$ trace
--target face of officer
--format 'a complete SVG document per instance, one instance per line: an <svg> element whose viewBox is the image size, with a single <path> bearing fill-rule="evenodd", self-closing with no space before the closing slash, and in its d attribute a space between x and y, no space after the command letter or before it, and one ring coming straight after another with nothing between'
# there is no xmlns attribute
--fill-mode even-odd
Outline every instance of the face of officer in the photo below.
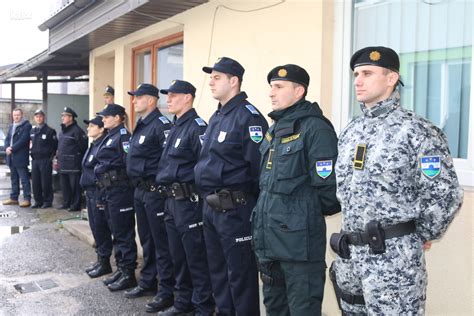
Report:
<svg viewBox="0 0 474 316"><path fill-rule="evenodd" d="M73 120L73 119L72 115L68 114L62 114L61 116L62 124L63 124L67 126L71 124L72 124Z"/></svg>
<svg viewBox="0 0 474 316"><path fill-rule="evenodd" d="M397 73L386 68L370 65L365 65L354 68L354 84L356 97L359 102L363 102L367 108L373 107L376 103L387 99L393 91L395 86L398 82L399 76Z"/></svg>
<svg viewBox="0 0 474 316"><path fill-rule="evenodd" d="M152 96L146 95L142 95L140 96L134 96L133 99L134 109L136 113L142 116L143 116L153 111L156 106L157 101L157 98Z"/></svg>
<svg viewBox="0 0 474 316"><path fill-rule="evenodd" d="M273 110L282 110L287 108L291 106L301 99L305 93L305 89L302 85L292 82L284 80L275 80L270 82L270 89L269 96L271 100Z"/></svg>
<svg viewBox="0 0 474 316"><path fill-rule="evenodd" d="M104 96L104 100L105 104L113 104L114 102L114 96L110 94L105 94Z"/></svg>
<svg viewBox="0 0 474 316"><path fill-rule="evenodd" d="M217 100L223 105L224 105L233 97L238 94L240 89L240 85L238 77L229 75L221 72L216 71L212 71L210 78L209 85L211 89L212 96Z"/></svg>
<svg viewBox="0 0 474 316"><path fill-rule="evenodd" d="M116 127L122 123L122 120L120 116L118 115L107 115L102 117L102 120L104 124L104 128L109 129L109 130L115 127Z"/></svg>
<svg viewBox="0 0 474 316"><path fill-rule="evenodd" d="M192 106L193 98L191 94L177 93L168 92L167 97L167 106L170 113L175 115L179 118L180 117L185 113L190 110Z"/></svg>
<svg viewBox="0 0 474 316"><path fill-rule="evenodd" d="M35 116L34 114L34 119L36 124L38 125L42 125L43 124L45 119L43 114L36 114Z"/></svg>
<svg viewBox="0 0 474 316"><path fill-rule="evenodd" d="M19 123L21 120L23 115L22 111L16 110L15 109L12 113L13 122L15 123Z"/></svg>
<svg viewBox="0 0 474 316"><path fill-rule="evenodd" d="M104 131L104 128L92 123L89 123L87 129L87 135L95 140L96 139L102 135Z"/></svg>

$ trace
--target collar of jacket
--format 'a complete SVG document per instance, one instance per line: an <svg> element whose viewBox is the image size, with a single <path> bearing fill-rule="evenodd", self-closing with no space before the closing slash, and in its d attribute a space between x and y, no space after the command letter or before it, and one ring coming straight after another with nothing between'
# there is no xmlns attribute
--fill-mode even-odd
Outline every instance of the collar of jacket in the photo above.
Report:
<svg viewBox="0 0 474 316"><path fill-rule="evenodd" d="M394 110L400 107L400 95L399 88L396 88L389 97L385 100L379 102L371 108L367 108L364 103L360 103L361 110L364 116L369 117L384 117Z"/></svg>
<svg viewBox="0 0 474 316"><path fill-rule="evenodd" d="M154 110L147 115L144 119L140 118L137 123L136 125L142 124L146 125L152 121L156 118L163 115L161 113L158 109L159 108L155 108Z"/></svg>
<svg viewBox="0 0 474 316"><path fill-rule="evenodd" d="M94 146L98 144L101 144L99 143L103 141L102 140L107 136L107 134L104 130L104 133L99 137L92 141L92 143Z"/></svg>
<svg viewBox="0 0 474 316"><path fill-rule="evenodd" d="M108 135L112 135L118 132L119 132L120 129L125 128L123 123L120 123L119 125L109 130Z"/></svg>
<svg viewBox="0 0 474 316"><path fill-rule="evenodd" d="M74 120L70 125L66 126L65 124L61 124L61 128L63 132L71 128L73 127L71 126L77 125L77 122Z"/></svg>
<svg viewBox="0 0 474 316"><path fill-rule="evenodd" d="M194 117L198 115L197 114L194 108L191 108L190 110L183 114L180 118L176 119L176 115L173 121L174 124L179 126L183 124L189 119Z"/></svg>
<svg viewBox="0 0 474 316"><path fill-rule="evenodd" d="M246 93L242 91L238 94L232 98L224 105L223 106L220 102L218 105L218 111L224 115L230 112L234 109L239 105L240 105L242 101L246 100L247 98L248 97Z"/></svg>
<svg viewBox="0 0 474 316"><path fill-rule="evenodd" d="M304 99L302 99L293 105L283 110L272 111L267 115L275 121L275 127L273 131L275 137L281 137L286 135L290 135L295 133L297 128L297 123L299 119L310 116L315 116L322 117L322 112L317 103L312 103Z"/></svg>

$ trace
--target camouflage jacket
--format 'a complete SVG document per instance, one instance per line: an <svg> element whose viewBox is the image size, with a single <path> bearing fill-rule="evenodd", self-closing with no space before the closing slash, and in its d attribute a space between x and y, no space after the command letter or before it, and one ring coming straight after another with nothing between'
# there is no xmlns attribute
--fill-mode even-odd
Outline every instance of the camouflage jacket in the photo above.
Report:
<svg viewBox="0 0 474 316"><path fill-rule="evenodd" d="M343 218L343 231L363 231L366 224L371 220L378 220L385 226L415 220L418 233L426 240L432 240L441 237L461 206L463 198L463 192L459 185L446 137L442 131L431 123L412 112L401 108L399 102L399 93L397 89L387 100L380 102L370 109L361 104L363 115L353 120L340 135L338 146L338 157L336 165L337 195L341 203ZM360 152L364 154L362 169L354 164L357 146L366 148Z"/></svg>

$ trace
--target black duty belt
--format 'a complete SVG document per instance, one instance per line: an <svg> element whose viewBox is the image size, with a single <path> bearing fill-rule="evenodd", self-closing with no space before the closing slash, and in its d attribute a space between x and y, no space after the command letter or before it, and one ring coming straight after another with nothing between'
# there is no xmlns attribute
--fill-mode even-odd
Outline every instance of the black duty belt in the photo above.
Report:
<svg viewBox="0 0 474 316"><path fill-rule="evenodd" d="M154 179L155 178L133 178L131 181L133 186L136 188L139 188L146 191L152 192L156 191L158 186L157 185Z"/></svg>
<svg viewBox="0 0 474 316"><path fill-rule="evenodd" d="M107 172L106 172L100 176L100 178L96 183L97 186L101 189L112 187L123 186L130 186L130 182L128 177L126 174L125 170L111 170Z"/></svg>
<svg viewBox="0 0 474 316"><path fill-rule="evenodd" d="M239 205L243 205L247 204L247 201L250 195L249 193L241 191L235 191L228 189L222 189L220 190L216 190L216 192L207 196L206 195L206 200L209 205L213 210L221 212L226 212L227 210L234 209Z"/></svg>
<svg viewBox="0 0 474 316"><path fill-rule="evenodd" d="M406 235L416 232L416 226L414 221L406 222L384 227L382 227L384 234L384 239L389 239ZM360 246L369 244L373 242L374 238L378 238L366 230L365 232L343 232L343 234L347 235L349 245L350 244Z"/></svg>
<svg viewBox="0 0 474 316"><path fill-rule="evenodd" d="M197 195L196 190L194 184L186 183L181 183L175 182L168 187L168 197L173 198L178 201L190 199L192 202L196 202L199 200L199 196Z"/></svg>

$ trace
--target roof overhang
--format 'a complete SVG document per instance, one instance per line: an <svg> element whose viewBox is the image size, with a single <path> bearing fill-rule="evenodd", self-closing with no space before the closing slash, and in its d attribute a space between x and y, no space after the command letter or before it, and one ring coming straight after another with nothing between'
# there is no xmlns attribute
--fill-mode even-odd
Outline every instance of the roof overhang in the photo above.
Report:
<svg viewBox="0 0 474 316"><path fill-rule="evenodd" d="M114 40L132 33L204 3L209 0L108 0L75 0L63 8L39 27L43 30L49 29L49 48L45 51L14 67L0 74L0 83L14 77L40 77L46 71L49 76L68 76L73 78L89 74L89 55L91 50L104 45Z"/></svg>

